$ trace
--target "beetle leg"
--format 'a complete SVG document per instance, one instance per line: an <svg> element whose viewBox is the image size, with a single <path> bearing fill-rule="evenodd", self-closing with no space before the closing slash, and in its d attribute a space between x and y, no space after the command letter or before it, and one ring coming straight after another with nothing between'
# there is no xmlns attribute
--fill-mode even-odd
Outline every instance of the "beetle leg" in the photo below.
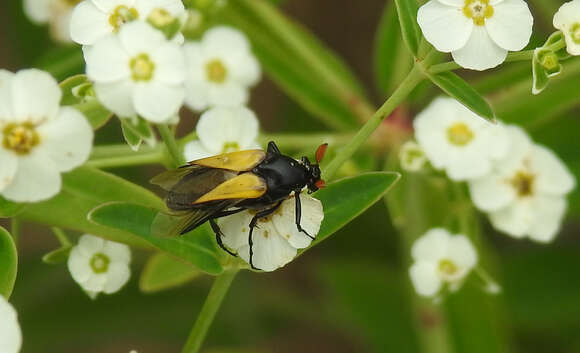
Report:
<svg viewBox="0 0 580 353"><path fill-rule="evenodd" d="M260 270L253 265L253 231L256 226L259 219L266 217L275 212L279 208L283 201L281 201L271 208L260 211L255 214L251 221L249 225L250 230L248 239L249 251L249 262L252 269Z"/></svg>
<svg viewBox="0 0 580 353"><path fill-rule="evenodd" d="M295 190L295 195L294 193L295 199L295 221L298 231L303 233L313 240L316 239L301 227L301 205L300 194L301 190Z"/></svg>
<svg viewBox="0 0 580 353"><path fill-rule="evenodd" d="M209 220L211 227L214 232L216 236L216 241L219 246L225 251L232 256L237 257L237 254L231 251L225 247L223 243L222 238L224 235L219 227L219 226L215 221L213 218Z"/></svg>

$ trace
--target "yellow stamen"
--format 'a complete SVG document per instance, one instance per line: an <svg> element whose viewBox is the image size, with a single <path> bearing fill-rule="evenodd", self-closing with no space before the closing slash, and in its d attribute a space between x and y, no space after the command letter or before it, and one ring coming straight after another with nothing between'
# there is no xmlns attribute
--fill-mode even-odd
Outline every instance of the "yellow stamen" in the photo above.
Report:
<svg viewBox="0 0 580 353"><path fill-rule="evenodd" d="M135 81L149 81L152 77L155 70L155 64L151 60L147 54L141 53L135 57L130 60L130 66L132 74L132 79Z"/></svg>
<svg viewBox="0 0 580 353"><path fill-rule="evenodd" d="M115 9L109 18L109 23L113 28L116 33L122 25L128 22L134 21L139 18L139 14L137 10L132 7L130 8L124 5L118 5Z"/></svg>
<svg viewBox="0 0 580 353"><path fill-rule="evenodd" d="M110 261L109 257L102 253L97 253L92 256L92 257L90 261L90 265L94 273L101 274L107 272Z"/></svg>
<svg viewBox="0 0 580 353"><path fill-rule="evenodd" d="M533 195L533 188L535 179L535 175L532 174L526 171L518 171L516 174L509 182L516 190L519 197L525 197Z"/></svg>
<svg viewBox="0 0 580 353"><path fill-rule="evenodd" d="M493 6L489 4L489 0L465 0L463 11L464 15L469 18L473 19L474 24L479 26L483 26L485 24L485 20L490 18L494 15L494 10Z"/></svg>
<svg viewBox="0 0 580 353"><path fill-rule="evenodd" d="M36 127L31 123L24 123L20 124L9 124L4 127L3 132L3 147L12 151L19 155L24 155L29 154L32 149L40 143L40 137L36 131Z"/></svg>
<svg viewBox="0 0 580 353"><path fill-rule="evenodd" d="M458 268L451 260L447 259L443 259L439 261L438 268L439 272L445 275L450 276L451 276L457 273L459 269Z"/></svg>
<svg viewBox="0 0 580 353"><path fill-rule="evenodd" d="M470 129L465 123L456 123L447 129L447 137L450 143L457 146L464 146L471 142L474 137L474 133Z"/></svg>
<svg viewBox="0 0 580 353"><path fill-rule="evenodd" d="M206 64L206 72L208 80L217 83L223 83L227 76L227 70L224 64L218 59L214 59Z"/></svg>

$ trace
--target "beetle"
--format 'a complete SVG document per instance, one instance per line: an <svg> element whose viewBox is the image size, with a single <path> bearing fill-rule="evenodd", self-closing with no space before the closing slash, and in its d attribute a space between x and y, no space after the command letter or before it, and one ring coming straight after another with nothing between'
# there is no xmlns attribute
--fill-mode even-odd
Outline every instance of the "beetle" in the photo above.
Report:
<svg viewBox="0 0 580 353"><path fill-rule="evenodd" d="M150 183L158 185L168 191L165 201L167 207L172 213L170 222L157 220L153 223L165 233L174 234L184 234L209 221L219 246L233 256L238 256L224 246L222 242L223 233L215 220L246 210L256 211L249 225L248 241L250 254L250 266L255 269L253 263L253 242L252 235L258 221L274 213L291 194L295 194L295 223L298 230L314 240L301 226L301 204L299 195L305 187L310 194L325 186L325 183L321 178L321 171L319 165L326 151L328 144L320 145L315 154L316 164L311 163L306 156L299 161L281 153L275 142L269 141L267 150L249 150L227 153L193 161L175 170L167 171L153 178ZM162 212L159 216L166 217Z"/></svg>

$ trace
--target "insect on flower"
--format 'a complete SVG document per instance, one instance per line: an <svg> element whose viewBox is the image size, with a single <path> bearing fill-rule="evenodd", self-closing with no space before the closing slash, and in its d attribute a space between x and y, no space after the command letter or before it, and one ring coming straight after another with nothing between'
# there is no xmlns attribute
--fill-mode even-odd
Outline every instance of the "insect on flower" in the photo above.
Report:
<svg viewBox="0 0 580 353"><path fill-rule="evenodd" d="M294 192L295 206L295 221L298 231L313 239L301 226L301 203L299 195L305 186L310 194L325 186L319 166L328 144L321 145L316 152L316 164L312 164L306 156L299 161L281 153L275 143L270 141L267 150L250 150L228 153L193 161L180 168L162 173L151 180L152 183L160 186L169 192L166 198L166 205L173 214L159 213L153 224L153 232L168 235L184 234L209 221L220 247L230 254L236 256L222 244L223 234L215 220L247 210L256 211L249 224L248 244L250 251L249 261L252 268L257 269L252 262L253 242L252 235L258 221L274 213L287 198Z"/></svg>

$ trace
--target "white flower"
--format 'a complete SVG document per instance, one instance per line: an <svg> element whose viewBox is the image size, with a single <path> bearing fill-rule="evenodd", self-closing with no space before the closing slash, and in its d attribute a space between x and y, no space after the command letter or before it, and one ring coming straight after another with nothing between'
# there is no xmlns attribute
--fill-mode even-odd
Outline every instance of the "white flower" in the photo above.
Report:
<svg viewBox="0 0 580 353"><path fill-rule="evenodd" d="M137 114L152 122L157 123L165 122L176 115L183 102L184 96L183 82L186 70L182 52L177 44L167 40L163 34L145 22L136 21L122 27L117 35L110 35L98 41L95 45L85 52L88 77L95 82L94 88L98 99L109 109L121 117L132 117Z"/></svg>
<svg viewBox="0 0 580 353"><path fill-rule="evenodd" d="M131 258L130 248L126 245L106 240L90 235L83 235L79 240L78 244L72 249L68 259L68 268L74 280L93 298L99 293L111 294L119 291L122 286L126 284L130 277L130 269L129 265Z"/></svg>
<svg viewBox="0 0 580 353"><path fill-rule="evenodd" d="M504 62L509 51L520 51L528 44L532 32L533 18L525 1L521 0L431 0L420 8L418 12L418 22L426 39L438 50L442 52L451 52L456 63L463 67L476 70L484 70L495 67Z"/></svg>
<svg viewBox="0 0 580 353"><path fill-rule="evenodd" d="M104 37L111 33L118 32L124 24L137 20L145 21L155 11L162 11L170 15L175 18L182 16L185 12L184 6L181 0L84 0L74 9L71 20L70 33L73 40L78 43L84 45L92 45Z"/></svg>
<svg viewBox="0 0 580 353"><path fill-rule="evenodd" d="M18 353L20 350L22 342L22 336L20 327L17 318L17 313L7 300L2 296L0 294L0 352L5 353Z"/></svg>
<svg viewBox="0 0 580 353"><path fill-rule="evenodd" d="M517 238L527 237L540 242L548 242L552 240L559 230L567 205L565 196L575 187L575 181L573 176L553 152L542 146L535 145L521 128L514 126L509 126L505 128L509 133L511 141L510 152L505 159L498 163L491 174L479 179L470 182L470 190L472 199L477 208L489 213L490 219L495 228Z"/></svg>
<svg viewBox="0 0 580 353"><path fill-rule="evenodd" d="M259 149L261 148L256 141L259 125L258 121L254 113L246 107L227 108L221 107L211 109L202 114L196 127L196 130L199 140L190 142L185 147L184 152L186 159L190 161L224 153L250 149Z"/></svg>
<svg viewBox="0 0 580 353"><path fill-rule="evenodd" d="M200 42L190 42L183 45L189 70L186 82L186 102L191 109L200 111L212 106L236 106L245 104L248 100L248 88L256 84L260 77L260 65L250 50L250 45L244 34L237 30L227 27L216 27L207 31Z"/></svg>
<svg viewBox="0 0 580 353"><path fill-rule="evenodd" d="M452 235L445 229L436 228L430 230L413 244L411 251L414 262L409 271L411 279L417 293L423 296L433 296L438 293L444 283L450 284L452 290L457 289L461 284L463 280L477 263L477 254L475 248L467 237L463 235Z"/></svg>
<svg viewBox="0 0 580 353"><path fill-rule="evenodd" d="M16 74L0 69L0 195L15 202L33 202L48 199L57 194L61 188L61 173L69 171L81 165L88 159L92 146L93 130L83 115L75 109L67 107L60 107L61 91L56 81L48 74L39 70L32 69L20 71Z"/></svg>
<svg viewBox="0 0 580 353"><path fill-rule="evenodd" d="M70 27L71 14L75 6L81 0L24 0L24 11L28 18L33 22L40 25L49 23L51 37L57 41L67 43L71 42L69 27Z"/></svg>
<svg viewBox="0 0 580 353"><path fill-rule="evenodd" d="M406 141L401 147L399 153L399 158L402 169L409 172L416 172L422 169L426 162L427 162L427 158L423 149L414 141Z"/></svg>
<svg viewBox="0 0 580 353"><path fill-rule="evenodd" d="M568 53L572 55L580 55L580 0L572 0L574 1L567 2L563 4L553 18L553 23L554 27L562 31L565 38Z"/></svg>
<svg viewBox="0 0 580 353"><path fill-rule="evenodd" d="M298 231L295 221L295 200L293 196L283 202L279 209L271 215L259 221L252 234L253 244L253 251L252 262L255 267L264 271L273 271L289 263L296 255L298 250L309 246L312 239L305 234ZM249 224L256 212L248 211L243 212L221 219L219 224L224 236L222 240L225 246L241 257L246 262L250 263L249 244ZM313 237L317 235L324 216L322 205L320 201L310 196L301 194L301 227Z"/></svg>
<svg viewBox="0 0 580 353"><path fill-rule="evenodd" d="M435 169L445 169L450 179L457 181L461 181L481 177L490 172L492 168L492 162L503 157L508 153L509 141L506 133L501 125L494 125L484 120L455 100L450 98L436 98L414 121L415 137Z"/></svg>

